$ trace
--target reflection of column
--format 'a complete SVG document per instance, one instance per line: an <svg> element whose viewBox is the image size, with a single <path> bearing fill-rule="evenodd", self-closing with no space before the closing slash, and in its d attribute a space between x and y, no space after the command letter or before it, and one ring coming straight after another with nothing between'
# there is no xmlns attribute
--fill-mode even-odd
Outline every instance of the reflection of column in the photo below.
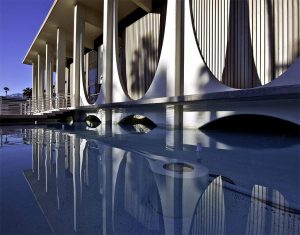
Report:
<svg viewBox="0 0 300 235"><path fill-rule="evenodd" d="M113 198L112 189L112 148L107 146L104 147L103 162L103 178L104 176L103 183L104 193L102 199L102 206L103 226L103 230L102 230L104 235L108 235L113 234L112 223L112 196Z"/></svg>
<svg viewBox="0 0 300 235"><path fill-rule="evenodd" d="M251 204L250 209L248 215L248 219L247 223L246 234L294 234L299 233L299 216L297 213L289 212L289 203L280 192L268 188L260 185L255 185L252 190L251 199Z"/></svg>
<svg viewBox="0 0 300 235"><path fill-rule="evenodd" d="M300 232L300 218L299 214L289 213L288 210L284 211L289 205L288 201L287 201L281 193L276 190L272 190L272 202L281 206L273 208L273 212L271 217L271 230L270 234L290 234L296 231Z"/></svg>
<svg viewBox="0 0 300 235"><path fill-rule="evenodd" d="M225 218L225 205L222 179L220 176L212 181L200 198L194 213L193 216L193 221L190 228L190 234L226 234Z"/></svg>
<svg viewBox="0 0 300 235"><path fill-rule="evenodd" d="M64 205L65 191L65 148L64 150L65 145L63 137L61 132L56 132L55 135L56 143L55 147L56 157L56 177L57 197L57 206L58 210L62 209L63 205Z"/></svg>
<svg viewBox="0 0 300 235"><path fill-rule="evenodd" d="M103 192L103 176L104 178L103 173L103 151L101 146L100 148L98 144L99 150L99 155L97 156L98 166L98 186L99 192L102 196Z"/></svg>
<svg viewBox="0 0 300 235"><path fill-rule="evenodd" d="M72 107L76 107L75 108L80 106L80 79L83 74L84 48L84 36L85 28L84 13L84 9L79 5L75 5L74 10L74 28L73 49L73 68L72 89L73 87L72 94Z"/></svg>
<svg viewBox="0 0 300 235"><path fill-rule="evenodd" d="M46 155L45 160L45 177L46 187L45 189L47 193L48 191L48 181L49 175L51 168L51 136L51 131L49 131L45 133L45 151Z"/></svg>
<svg viewBox="0 0 300 235"><path fill-rule="evenodd" d="M38 137L37 135L38 133L37 129L33 129L32 132L32 173L37 172L37 165L38 149L38 145L37 141Z"/></svg>
<svg viewBox="0 0 300 235"><path fill-rule="evenodd" d="M181 105L168 105L170 106L166 106L166 126L167 128L171 128L182 129L183 127L183 106Z"/></svg>
<svg viewBox="0 0 300 235"><path fill-rule="evenodd" d="M179 129L180 130L166 130L166 147L170 149L175 150L182 151L183 149L183 131Z"/></svg>
<svg viewBox="0 0 300 235"><path fill-rule="evenodd" d="M72 156L72 162L73 171L72 169L73 177L73 189L74 217L74 231L76 232L78 228L78 221L80 209L79 207L80 205L80 139L73 135L71 136L71 140Z"/></svg>
<svg viewBox="0 0 300 235"><path fill-rule="evenodd" d="M88 153L87 146L87 140L85 139L81 139L80 144L80 167L79 171L80 183L80 200L82 200L82 183L83 177L85 177L86 176L83 167L83 161L86 160L87 160L88 156L87 151ZM85 175L82 175L83 174Z"/></svg>
<svg viewBox="0 0 300 235"><path fill-rule="evenodd" d="M42 170L43 152L44 152L43 149L43 129L38 129L37 132L38 130L38 135L36 136L38 136L37 140L38 144L37 145L38 149L37 154L37 164L38 180L42 179L41 178Z"/></svg>
<svg viewBox="0 0 300 235"><path fill-rule="evenodd" d="M246 234L265 234L265 224L266 216L265 211L266 213L264 201L266 201L267 195L267 188L262 186L256 185L255 185L252 190L252 194L251 205L248 216L247 228L246 229Z"/></svg>

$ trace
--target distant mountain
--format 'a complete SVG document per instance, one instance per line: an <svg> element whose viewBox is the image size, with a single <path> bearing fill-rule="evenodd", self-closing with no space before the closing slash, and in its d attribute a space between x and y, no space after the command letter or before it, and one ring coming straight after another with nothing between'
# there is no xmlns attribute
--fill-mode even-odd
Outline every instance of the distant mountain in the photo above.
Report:
<svg viewBox="0 0 300 235"><path fill-rule="evenodd" d="M7 95L7 97L18 98L23 98L23 94L21 93L15 93L13 94Z"/></svg>

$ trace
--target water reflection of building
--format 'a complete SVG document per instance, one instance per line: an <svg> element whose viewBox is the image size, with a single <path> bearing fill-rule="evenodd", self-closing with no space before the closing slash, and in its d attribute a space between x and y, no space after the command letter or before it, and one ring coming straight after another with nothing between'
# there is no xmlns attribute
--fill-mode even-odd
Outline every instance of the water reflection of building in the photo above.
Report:
<svg viewBox="0 0 300 235"><path fill-rule="evenodd" d="M141 143L138 149L130 151L131 146L130 140L131 136L127 136L128 142L120 146L117 139L121 137L116 135L114 146L107 138L99 139L93 138L87 139L85 134L45 129L32 129L33 168L24 172L26 178L50 226L55 233L62 234L82 233L87 234L197 234L231 234L235 233L258 234L268 233L279 234L300 233L300 212L279 191L259 185L253 185L252 192L238 184L236 180L232 182L224 177L214 177L211 171L205 171L206 167L197 163L196 158L205 152L205 142L200 153L189 154L182 150L193 147L188 146L181 142L182 146L178 149L172 144L170 131L166 133L157 141L163 146L168 146L164 153L161 149L146 153L147 147ZM181 169L163 166L176 163L184 163L192 167L194 171L181 172L171 171L167 169ZM181 139L174 131L172 139ZM203 157L202 164L207 161Z"/></svg>

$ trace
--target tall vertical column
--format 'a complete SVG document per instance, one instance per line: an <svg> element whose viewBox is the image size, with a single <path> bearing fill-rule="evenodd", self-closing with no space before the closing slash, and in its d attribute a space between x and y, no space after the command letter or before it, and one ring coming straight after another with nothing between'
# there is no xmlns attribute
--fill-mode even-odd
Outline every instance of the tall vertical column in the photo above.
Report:
<svg viewBox="0 0 300 235"><path fill-rule="evenodd" d="M36 106L37 99L38 95L38 80L37 71L38 73L37 68L37 63L35 62L33 63L32 64L32 108L31 106L32 111L35 111L37 107Z"/></svg>
<svg viewBox="0 0 300 235"><path fill-rule="evenodd" d="M114 19L114 13L115 0L104 0L103 25L103 79L105 82L105 103L111 103L112 101L112 76L113 72L112 71L113 45L113 41ZM105 119L108 124L111 123L112 119L112 114L111 110L106 110L105 115Z"/></svg>
<svg viewBox="0 0 300 235"><path fill-rule="evenodd" d="M176 11L175 9L176 13L175 22L176 20L175 29L175 81L175 96L178 96L183 95L184 87L184 1L180 0L176 0L176 7L175 5Z"/></svg>
<svg viewBox="0 0 300 235"><path fill-rule="evenodd" d="M175 47L174 49L175 53L173 64L174 63L173 71L170 72L174 74L174 81L170 80L167 84L169 91L167 95L170 96L180 96L184 94L184 5L184 1L180 0L175 0L170 4L173 4L175 14L174 15L173 19L175 23L174 27L175 31L174 33ZM166 107L166 126L169 128L175 128L182 129L183 125L183 109L182 105L172 105Z"/></svg>
<svg viewBox="0 0 300 235"><path fill-rule="evenodd" d="M73 49L73 61L72 94L71 92L72 100L72 107L76 108L80 106L80 77L83 76L82 71L83 71L84 53L84 44L85 22L85 14L84 10L81 5L76 5L74 8L74 28Z"/></svg>
<svg viewBox="0 0 300 235"><path fill-rule="evenodd" d="M39 111L42 111L44 107L44 81L45 65L45 61L44 57L39 54L38 57L38 93L37 91L38 95L37 97L38 107Z"/></svg>
<svg viewBox="0 0 300 235"><path fill-rule="evenodd" d="M66 57L66 39L65 32L59 28L57 28L57 49L56 68L56 86L57 108L58 108L62 105L63 101L62 97L64 97L65 87L65 77Z"/></svg>
<svg viewBox="0 0 300 235"><path fill-rule="evenodd" d="M53 72L52 55L50 45L46 44L46 64L45 62L46 70L46 109L51 109L52 107L51 108L52 101L51 103L52 93L53 76Z"/></svg>

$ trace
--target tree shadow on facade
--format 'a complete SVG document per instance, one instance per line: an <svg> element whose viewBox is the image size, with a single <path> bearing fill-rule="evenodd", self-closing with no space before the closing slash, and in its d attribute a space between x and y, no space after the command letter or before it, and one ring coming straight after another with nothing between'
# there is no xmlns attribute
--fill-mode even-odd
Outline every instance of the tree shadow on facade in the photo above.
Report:
<svg viewBox="0 0 300 235"><path fill-rule="evenodd" d="M142 41L142 46L139 50L135 50L134 53L133 59L130 64L130 74L129 78L131 81L130 89L133 97L140 98L144 95L150 86L154 77L158 62L158 58L157 54L158 52L152 39L149 35L148 37L143 37L141 41Z"/></svg>
<svg viewBox="0 0 300 235"><path fill-rule="evenodd" d="M122 82L127 91L128 94L131 98L136 99L142 98L149 88L154 78L160 56L164 36L166 13L167 5L165 0L160 2L154 3L152 12L139 15L134 14L131 16L134 20L128 20L128 22L123 21L123 26L119 29L120 35L120 61L122 78Z"/></svg>

